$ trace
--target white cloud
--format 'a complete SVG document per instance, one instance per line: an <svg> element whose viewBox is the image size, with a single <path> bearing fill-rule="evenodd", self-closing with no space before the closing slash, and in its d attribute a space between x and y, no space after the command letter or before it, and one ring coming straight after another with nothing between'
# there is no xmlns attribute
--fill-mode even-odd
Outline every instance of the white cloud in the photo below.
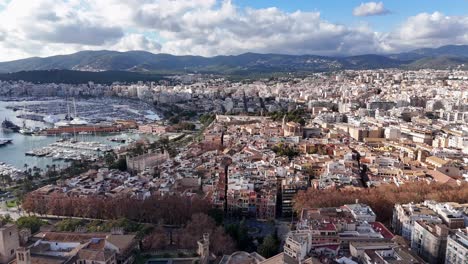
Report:
<svg viewBox="0 0 468 264"><path fill-rule="evenodd" d="M410 17L405 21L393 32L389 34L386 41L396 50L404 50L423 47L434 47L452 44L468 44L468 16L447 16L439 12L431 13L423 13Z"/></svg>
<svg viewBox="0 0 468 264"><path fill-rule="evenodd" d="M377 32L368 26L351 27L324 20L319 12L286 12L275 7L259 9L238 7L228 0L221 2L214 0L29 0L12 0L0 13L0 61L35 56L45 56L70 53L82 50L112 49L121 51L132 50L143 50L176 54L186 54L210 56L217 55L238 54L247 52L328 55L396 52L426 46L435 46L449 44L468 44L468 16L446 16L437 12L432 14L422 13L409 18L391 32ZM385 9L382 3L369 2L360 6L374 5L367 9L367 14L376 14Z"/></svg>
<svg viewBox="0 0 468 264"><path fill-rule="evenodd" d="M0 42L0 50L5 51L0 56L0 60L5 60L22 58L32 56L46 56L57 53L62 54L77 51L83 49L99 49L121 39L124 35L122 28L111 24L103 23L104 20L96 13L89 12L82 7L80 1L28 0L13 0L8 3L3 10L0 11L0 32L3 32L4 37L4 41Z"/></svg>
<svg viewBox="0 0 468 264"><path fill-rule="evenodd" d="M285 12L276 8L254 9L250 8L244 9L239 8L229 1L218 3L214 1L200 1L196 4L192 1L161 1L156 4L152 3L140 5L133 15L135 26L149 30L156 30L165 41L162 46L162 52L177 54L195 54L209 56L223 54L237 54L245 52L271 52L295 54L332 54L353 53L355 49L351 39L364 39L366 52L380 52L378 43L374 42L375 33L350 28L323 20L318 12L304 12L298 11L291 13Z"/></svg>
<svg viewBox="0 0 468 264"><path fill-rule="evenodd" d="M110 49L119 51L123 51L142 50L151 52L156 53L160 51L161 47L161 45L156 41L149 39L143 35L141 34L129 34L124 37L117 43L114 45L110 47Z"/></svg>
<svg viewBox="0 0 468 264"><path fill-rule="evenodd" d="M0 8L2 8L6 6L10 1L11 0L0 0Z"/></svg>
<svg viewBox="0 0 468 264"><path fill-rule="evenodd" d="M362 3L353 10L353 15L356 16L368 16L381 15L388 14L390 11L385 8L383 2L368 2L366 3Z"/></svg>
<svg viewBox="0 0 468 264"><path fill-rule="evenodd" d="M4 22L4 26L10 33L19 35L29 40L36 40L54 43L62 43L92 45L101 45L109 41L121 38L123 35L123 30L116 26L101 24L101 22L95 15L84 12L80 9L79 3L69 2L59 2L51 0L36 0L32 1L26 0L16 0L9 3L5 9L1 14L0 19Z"/></svg>

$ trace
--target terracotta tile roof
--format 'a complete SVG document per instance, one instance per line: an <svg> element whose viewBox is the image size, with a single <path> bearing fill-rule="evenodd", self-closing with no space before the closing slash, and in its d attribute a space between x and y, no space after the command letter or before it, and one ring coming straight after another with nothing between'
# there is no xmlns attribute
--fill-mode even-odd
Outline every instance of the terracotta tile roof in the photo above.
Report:
<svg viewBox="0 0 468 264"><path fill-rule="evenodd" d="M374 230L378 232L385 238L392 239L394 237L393 233L388 230L382 223L378 222L372 222L371 225Z"/></svg>
<svg viewBox="0 0 468 264"><path fill-rule="evenodd" d="M99 250L85 249L81 249L78 253L78 258L83 260L98 261L105 261L112 257L115 254L111 251L107 250Z"/></svg>
<svg viewBox="0 0 468 264"><path fill-rule="evenodd" d="M434 170L428 170L424 172L431 177L436 181L442 183L452 184L456 184L456 180L445 174L441 172Z"/></svg>
<svg viewBox="0 0 468 264"><path fill-rule="evenodd" d="M132 245L136 235L110 235L107 233L85 233L63 232L40 232L33 237L47 241L66 242L86 243L94 239L101 239L95 243L88 246L91 249L102 249L104 246L105 240L115 246L121 250L125 250Z"/></svg>
<svg viewBox="0 0 468 264"><path fill-rule="evenodd" d="M135 235L109 235L106 240L110 243L119 248L120 251L124 251L130 247L134 241L135 239Z"/></svg>
<svg viewBox="0 0 468 264"><path fill-rule="evenodd" d="M285 263L283 261L284 253L279 253L281 254L276 255L261 262L258 264L281 264Z"/></svg>
<svg viewBox="0 0 468 264"><path fill-rule="evenodd" d="M449 160L445 160L436 156L431 156L426 158L426 162L429 162L434 163L441 166L445 165L451 162Z"/></svg>
<svg viewBox="0 0 468 264"><path fill-rule="evenodd" d="M40 257L32 257L31 260L31 264L61 264L66 262L66 260L62 259L55 258L42 256Z"/></svg>
<svg viewBox="0 0 468 264"><path fill-rule="evenodd" d="M60 264L69 263L67 258L52 256L42 256L31 255L31 264ZM11 264L17 264L16 258L15 260L9 263Z"/></svg>
<svg viewBox="0 0 468 264"><path fill-rule="evenodd" d="M336 226L332 223L326 223L322 225L317 229L321 230L332 231L336 231Z"/></svg>

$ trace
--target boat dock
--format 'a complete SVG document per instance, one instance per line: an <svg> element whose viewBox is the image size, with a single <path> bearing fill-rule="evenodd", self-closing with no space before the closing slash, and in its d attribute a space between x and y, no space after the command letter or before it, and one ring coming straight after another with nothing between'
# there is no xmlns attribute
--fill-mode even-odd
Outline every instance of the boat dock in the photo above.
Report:
<svg viewBox="0 0 468 264"><path fill-rule="evenodd" d="M14 181L16 180L24 177L24 173L20 170L11 165L7 164L3 162L0 162L0 175L3 176L8 176Z"/></svg>
<svg viewBox="0 0 468 264"><path fill-rule="evenodd" d="M25 153L25 155L29 156L44 157L49 157L58 160L86 160L93 161L99 158L101 153L111 151L112 147L108 145L96 142L85 142L79 141L67 140L53 143L48 146L32 150Z"/></svg>
<svg viewBox="0 0 468 264"><path fill-rule="evenodd" d="M66 133L71 134L78 133L108 133L117 132L121 131L122 127L113 125L109 126L90 125L76 126L73 125L71 126L55 128L45 129L41 131L41 134L48 135L58 135Z"/></svg>

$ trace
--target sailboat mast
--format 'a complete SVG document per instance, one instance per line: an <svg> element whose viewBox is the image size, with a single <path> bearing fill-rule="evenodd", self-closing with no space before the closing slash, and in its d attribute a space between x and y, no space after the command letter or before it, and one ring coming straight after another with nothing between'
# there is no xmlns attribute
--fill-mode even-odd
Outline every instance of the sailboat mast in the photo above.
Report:
<svg viewBox="0 0 468 264"><path fill-rule="evenodd" d="M77 114L76 105L75 98L73 98L74 113L74 118L78 117L77 116Z"/></svg>
<svg viewBox="0 0 468 264"><path fill-rule="evenodd" d="M69 119L70 115L70 107L68 99L67 101L67 119Z"/></svg>
<svg viewBox="0 0 468 264"><path fill-rule="evenodd" d="M24 117L25 119L26 107L26 106L27 105L23 104L23 108L21 113L22 119L22 124L23 124L22 128L24 129L26 127L26 123Z"/></svg>

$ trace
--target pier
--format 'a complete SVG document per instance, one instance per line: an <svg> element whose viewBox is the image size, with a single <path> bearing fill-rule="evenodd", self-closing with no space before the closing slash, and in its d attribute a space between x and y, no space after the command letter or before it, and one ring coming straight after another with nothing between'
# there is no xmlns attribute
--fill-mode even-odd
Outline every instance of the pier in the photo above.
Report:
<svg viewBox="0 0 468 264"><path fill-rule="evenodd" d="M93 161L100 157L100 153L105 152L111 151L112 147L108 145L96 142L83 142L79 141L67 140L53 143L48 146L32 150L25 153L25 155L29 156L44 157L49 157L58 160L86 160Z"/></svg>
<svg viewBox="0 0 468 264"><path fill-rule="evenodd" d="M122 130L122 127L113 125L109 126L90 125L88 126L71 126L55 128L45 129L41 131L41 134L46 135L58 135L66 133L70 134L79 133L107 133L118 132Z"/></svg>

